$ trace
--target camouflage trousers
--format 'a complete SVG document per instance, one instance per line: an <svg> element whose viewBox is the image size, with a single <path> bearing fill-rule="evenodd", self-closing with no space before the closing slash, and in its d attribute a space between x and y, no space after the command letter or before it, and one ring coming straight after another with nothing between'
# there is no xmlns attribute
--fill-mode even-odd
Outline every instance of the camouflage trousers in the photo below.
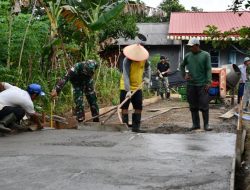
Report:
<svg viewBox="0 0 250 190"><path fill-rule="evenodd" d="M83 98L84 93L85 95L87 100L93 117L99 115L99 108L97 102L97 98L96 94L94 90L93 79L92 79L88 81L82 85L79 85L73 84L73 93L74 101L76 108L76 116L78 121L82 121L85 120L84 103ZM99 121L98 117L96 120L92 120L95 121Z"/></svg>
<svg viewBox="0 0 250 190"><path fill-rule="evenodd" d="M168 77L162 77L164 78L159 78L160 82L159 94L160 94L163 99L163 95L165 94L166 98L170 98L169 97L170 92L169 85Z"/></svg>

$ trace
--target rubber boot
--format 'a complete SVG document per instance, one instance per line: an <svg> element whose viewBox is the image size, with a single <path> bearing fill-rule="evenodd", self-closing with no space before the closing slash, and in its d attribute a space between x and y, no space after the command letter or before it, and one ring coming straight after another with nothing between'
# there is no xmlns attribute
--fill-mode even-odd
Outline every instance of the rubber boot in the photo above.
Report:
<svg viewBox="0 0 250 190"><path fill-rule="evenodd" d="M165 91L166 97L167 98L165 99L170 100L170 90L168 86L166 88L166 93Z"/></svg>
<svg viewBox="0 0 250 190"><path fill-rule="evenodd" d="M84 111L80 114L81 113L77 114L76 113L77 119L77 121L80 123L84 121L85 119L85 111Z"/></svg>
<svg viewBox="0 0 250 190"><path fill-rule="evenodd" d="M21 125L20 125L15 122L13 123L11 123L8 127L11 129L15 129L21 131L26 130L26 128L25 128Z"/></svg>
<svg viewBox="0 0 250 190"><path fill-rule="evenodd" d="M0 123L0 133L8 133L12 131L10 129L5 127L4 124ZM1 122L1 121L0 120L0 122Z"/></svg>
<svg viewBox="0 0 250 190"><path fill-rule="evenodd" d="M16 123L17 121L17 119L14 113L12 113L6 116L2 119L2 123L6 126L4 127L7 127L11 129L23 130L24 128L20 125Z"/></svg>
<svg viewBox="0 0 250 190"><path fill-rule="evenodd" d="M99 120L100 122L99 117L95 118L94 117L93 122L99 122Z"/></svg>
<svg viewBox="0 0 250 190"><path fill-rule="evenodd" d="M11 132L11 130L9 126L10 126L10 124L15 122L16 120L16 118L14 114L12 113L10 114L9 114L3 118L0 122L0 131L2 132L6 132L4 133L9 132Z"/></svg>
<svg viewBox="0 0 250 190"><path fill-rule="evenodd" d="M166 92L166 99L169 100L170 100L170 92Z"/></svg>
<svg viewBox="0 0 250 190"><path fill-rule="evenodd" d="M84 121L86 119L82 118L77 118L78 123L80 123Z"/></svg>
<svg viewBox="0 0 250 190"><path fill-rule="evenodd" d="M209 125L209 110L205 110L207 111L202 111L202 113L204 124L204 130L207 131L211 131L212 129Z"/></svg>
<svg viewBox="0 0 250 190"><path fill-rule="evenodd" d="M146 132L140 129L141 117L141 113L133 113L132 116L132 132L143 133L144 133Z"/></svg>
<svg viewBox="0 0 250 190"><path fill-rule="evenodd" d="M128 114L122 114L122 122L126 124L127 124L128 127L132 127L133 126L129 125L129 118Z"/></svg>
<svg viewBox="0 0 250 190"><path fill-rule="evenodd" d="M160 92L161 99L164 100L164 97L162 92Z"/></svg>
<svg viewBox="0 0 250 190"><path fill-rule="evenodd" d="M191 128L189 129L191 130L195 130L200 129L200 123L199 112L197 111L193 111L191 112L192 118L192 122L193 124Z"/></svg>
<svg viewBox="0 0 250 190"><path fill-rule="evenodd" d="M96 109L91 107L91 111L92 117L100 115L99 114L98 110L96 110ZM99 122L99 120L100 122L99 117L95 118L94 117L93 122Z"/></svg>

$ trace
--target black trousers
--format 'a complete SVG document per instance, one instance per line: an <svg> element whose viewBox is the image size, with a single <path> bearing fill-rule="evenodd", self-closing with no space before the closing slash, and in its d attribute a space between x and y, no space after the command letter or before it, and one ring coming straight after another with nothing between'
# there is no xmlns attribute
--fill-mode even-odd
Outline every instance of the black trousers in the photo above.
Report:
<svg viewBox="0 0 250 190"><path fill-rule="evenodd" d="M205 90L205 86L194 86L188 85L187 88L187 100L189 104L190 110L192 112L199 111L205 111L209 110L209 96L207 92Z"/></svg>
<svg viewBox="0 0 250 190"><path fill-rule="evenodd" d="M134 109L141 110L142 110L142 102L143 98L142 94L142 90L138 90L131 98L132 99L127 100L125 104L120 108L124 109L128 109L129 107L130 101L132 104ZM120 103L124 100L125 100L127 92L125 90L121 90L120 93Z"/></svg>
<svg viewBox="0 0 250 190"><path fill-rule="evenodd" d="M4 118L6 116L12 113L14 113L17 119L17 123L18 122L23 118L25 114L25 110L23 108L19 107L6 106L1 110L0 111L0 120Z"/></svg>

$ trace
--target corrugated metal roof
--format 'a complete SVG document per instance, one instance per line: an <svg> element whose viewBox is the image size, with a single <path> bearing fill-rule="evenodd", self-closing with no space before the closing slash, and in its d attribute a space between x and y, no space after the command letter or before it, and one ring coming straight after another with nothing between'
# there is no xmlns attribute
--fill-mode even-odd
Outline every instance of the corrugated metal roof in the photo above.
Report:
<svg viewBox="0 0 250 190"><path fill-rule="evenodd" d="M169 24L167 23L137 23L137 27L139 28L139 33L143 34L147 39L147 41L143 44L148 45L164 45L173 44L173 41L167 39L168 31L169 27L168 29ZM137 37L133 40L129 39L130 40L126 40L122 38L118 39L118 44L121 45L127 45L141 42Z"/></svg>
<svg viewBox="0 0 250 190"><path fill-rule="evenodd" d="M169 28L169 35L187 36L191 36L191 35L195 36L197 35L201 36L204 35L203 32L207 25L213 25L217 26L220 31L222 32L231 30L233 28L239 28L243 26L245 26L250 27L250 12L246 11L241 14L241 16L240 17L238 13L228 12L175 12L171 13Z"/></svg>

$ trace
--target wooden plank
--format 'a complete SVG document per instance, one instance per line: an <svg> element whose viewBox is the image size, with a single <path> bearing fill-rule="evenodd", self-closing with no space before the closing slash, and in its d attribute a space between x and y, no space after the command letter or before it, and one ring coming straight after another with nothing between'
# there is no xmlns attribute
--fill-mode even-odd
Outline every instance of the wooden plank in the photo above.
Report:
<svg viewBox="0 0 250 190"><path fill-rule="evenodd" d="M243 109L243 105L241 100L240 103L238 107L239 114L238 119L237 126L237 130L242 130L242 123ZM244 96L243 97L244 99Z"/></svg>
<svg viewBox="0 0 250 190"><path fill-rule="evenodd" d="M129 129L126 124L118 124L114 123L106 124L102 124L99 122L86 122L84 123L80 123L78 124L78 128L79 130L96 131L116 131L120 132L124 131L128 131Z"/></svg>
<svg viewBox="0 0 250 190"><path fill-rule="evenodd" d="M145 121L153 118L158 116L171 110L172 109L174 108L169 108L167 109L166 109L156 113L157 114L154 114L149 117L141 119L141 121Z"/></svg>
<svg viewBox="0 0 250 190"><path fill-rule="evenodd" d="M54 121L61 123L68 124L67 120L66 119L66 118L56 115L52 115L52 119ZM45 116L46 121L50 121L50 117L51 118L49 115L45 115L44 118ZM43 117L44 116L42 114L38 114L39 117Z"/></svg>
<svg viewBox="0 0 250 190"><path fill-rule="evenodd" d="M246 133L246 129L239 129L238 131L237 129L236 140L236 165L238 168L241 167L242 157L242 155L244 151L245 145Z"/></svg>
<svg viewBox="0 0 250 190"><path fill-rule="evenodd" d="M158 108L146 109L147 112L152 112L163 111L167 109L176 109L189 108L188 106L183 106L185 107L172 107Z"/></svg>
<svg viewBox="0 0 250 190"><path fill-rule="evenodd" d="M186 107L171 107L163 109L160 111L156 111L157 113L149 117L141 119L141 121L145 121L153 118L165 113L173 109L177 109L188 108L188 106L184 106Z"/></svg>
<svg viewBox="0 0 250 190"><path fill-rule="evenodd" d="M227 112L219 116L219 118L228 119L232 118L234 115L235 111L235 107L233 108Z"/></svg>
<svg viewBox="0 0 250 190"><path fill-rule="evenodd" d="M147 109L146 112L155 112L159 111L166 110L166 108L156 108L154 109Z"/></svg>
<svg viewBox="0 0 250 190"><path fill-rule="evenodd" d="M240 140L242 140L241 145L241 154L245 153L244 152L245 146L246 132L246 129L243 129L242 135L242 139Z"/></svg>

